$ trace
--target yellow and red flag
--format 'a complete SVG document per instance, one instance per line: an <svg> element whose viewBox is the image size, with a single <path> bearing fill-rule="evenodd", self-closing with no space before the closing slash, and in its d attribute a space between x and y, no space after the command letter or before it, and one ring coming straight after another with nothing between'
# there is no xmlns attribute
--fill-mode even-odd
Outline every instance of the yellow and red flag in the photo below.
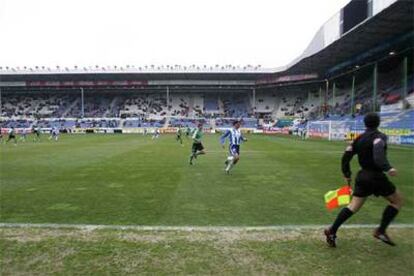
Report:
<svg viewBox="0 0 414 276"><path fill-rule="evenodd" d="M352 191L351 186L347 185L335 190L334 190L327 192L324 196L325 201L327 209L331 210L343 205L349 204L350 202Z"/></svg>

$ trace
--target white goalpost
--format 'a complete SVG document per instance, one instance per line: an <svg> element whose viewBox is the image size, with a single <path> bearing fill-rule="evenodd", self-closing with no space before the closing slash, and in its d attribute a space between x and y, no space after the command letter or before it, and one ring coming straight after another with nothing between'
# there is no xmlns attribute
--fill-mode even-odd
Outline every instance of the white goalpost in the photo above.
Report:
<svg viewBox="0 0 414 276"><path fill-rule="evenodd" d="M326 139L332 141L342 141L348 139L352 133L354 133L357 127L357 123L355 120L345 121L334 121L331 120L327 121L317 121L309 122L307 126L307 132L309 137L313 137Z"/></svg>

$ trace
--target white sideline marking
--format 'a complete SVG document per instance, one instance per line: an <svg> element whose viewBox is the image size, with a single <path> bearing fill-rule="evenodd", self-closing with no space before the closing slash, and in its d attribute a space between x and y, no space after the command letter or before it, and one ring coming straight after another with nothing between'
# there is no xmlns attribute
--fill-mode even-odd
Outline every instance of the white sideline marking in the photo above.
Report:
<svg viewBox="0 0 414 276"><path fill-rule="evenodd" d="M64 229L73 229L90 231L107 229L108 230L126 230L149 231L170 231L193 232L191 231L210 232L235 231L235 232L246 231L259 231L276 230L280 231L291 230L318 230L327 227L327 225L285 225L263 226L158 226L124 225L104 225L82 224L65 224L43 223L0 223L0 228L41 228ZM372 228L373 229L379 226L376 224L350 224L346 225L343 225L342 228L355 229ZM392 224L390 228L407 229L414 228L414 224Z"/></svg>

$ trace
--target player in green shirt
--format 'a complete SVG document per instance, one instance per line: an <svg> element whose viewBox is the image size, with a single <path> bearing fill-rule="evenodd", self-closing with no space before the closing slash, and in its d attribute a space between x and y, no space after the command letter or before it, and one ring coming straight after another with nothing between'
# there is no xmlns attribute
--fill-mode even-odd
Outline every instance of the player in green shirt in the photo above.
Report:
<svg viewBox="0 0 414 276"><path fill-rule="evenodd" d="M176 140L180 142L181 146L183 144L182 135L182 131L181 127L178 127L177 133Z"/></svg>
<svg viewBox="0 0 414 276"><path fill-rule="evenodd" d="M37 126L33 126L32 129L32 133L34 134L33 138L33 142L41 141L40 140L40 133L41 131L39 127Z"/></svg>
<svg viewBox="0 0 414 276"><path fill-rule="evenodd" d="M202 127L204 126L200 123L199 123L197 128L194 131L192 135L193 142L192 149L192 153L190 156L190 165L193 165L193 161L194 157L196 159L198 155L205 154L204 148L201 142L201 140L203 136Z"/></svg>
<svg viewBox="0 0 414 276"><path fill-rule="evenodd" d="M7 142L6 140L6 145L9 141L13 140L14 142L15 147L17 144L16 133L14 127L11 127L8 131L9 136L8 137Z"/></svg>

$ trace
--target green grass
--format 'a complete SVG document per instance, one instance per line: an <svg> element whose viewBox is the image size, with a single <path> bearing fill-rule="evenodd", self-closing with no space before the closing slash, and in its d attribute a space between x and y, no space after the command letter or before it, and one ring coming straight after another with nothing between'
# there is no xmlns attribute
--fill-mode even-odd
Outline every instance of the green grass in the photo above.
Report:
<svg viewBox="0 0 414 276"><path fill-rule="evenodd" d="M7 228L1 230L0 241L0 275L177 275L344 275L411 275L414 270L414 251L412 238L414 234L414 229L390 229L390 234L399 241L398 247L390 247L372 238L368 230L347 229L342 231L337 249L327 248L318 230L288 231L225 231L221 232L131 231L98 230L88 231L69 229L33 229Z"/></svg>
<svg viewBox="0 0 414 276"><path fill-rule="evenodd" d="M78 224L204 226L248 226L326 224L331 223L338 211L329 212L324 208L323 196L326 191L337 188L344 183L340 171L340 160L345 143L314 140L305 141L284 137L251 135L248 142L242 146L242 159L229 177L223 171L226 152L218 144L218 135L206 135L204 143L208 154L197 159L194 166L188 166L188 157L191 145L189 140L183 148L175 141L173 135L165 135L156 141L137 135L63 135L58 143L45 140L39 143L26 142L15 146L9 144L0 146L0 223L53 223ZM15 228L0 228L0 275L95 275L144 274L169 275L173 274L260 275L409 275L414 269L414 229L390 229L390 233L397 243L397 247L387 246L372 238L370 229L340 229L338 249L327 248L320 230L209 231L164 231L98 230ZM389 160L399 171L399 176L392 180L405 196L405 206L397 218L396 223L413 223L414 214L413 167L414 148L390 146ZM383 199L371 198L360 212L352 218L349 223L378 223L385 203ZM353 172L357 171L357 163L354 159Z"/></svg>
<svg viewBox="0 0 414 276"><path fill-rule="evenodd" d="M329 212L324 208L323 196L326 191L340 187L343 182L340 170L340 160L345 143L314 140L306 141L285 137L251 135L248 142L242 146L241 159L230 176L223 174L224 162L227 151L222 149L218 141L218 135L206 135L204 143L208 154L199 157L194 166L188 166L188 157L191 145L189 139L182 148L175 140L173 135L164 135L157 141L138 135L63 135L58 143L44 139L39 143L27 142L16 147L10 144L0 146L0 171L1 175L0 202L0 222L116 224L125 225L200 225L253 226L295 224L326 224L331 222L337 212ZM413 189L413 164L414 148L390 146L389 160L399 171L399 176L392 180L404 195L405 205L396 221L400 223L413 223L414 214ZM372 198L360 212L351 219L349 223L377 223L385 205L384 199ZM353 171L357 172L357 162L355 158Z"/></svg>

